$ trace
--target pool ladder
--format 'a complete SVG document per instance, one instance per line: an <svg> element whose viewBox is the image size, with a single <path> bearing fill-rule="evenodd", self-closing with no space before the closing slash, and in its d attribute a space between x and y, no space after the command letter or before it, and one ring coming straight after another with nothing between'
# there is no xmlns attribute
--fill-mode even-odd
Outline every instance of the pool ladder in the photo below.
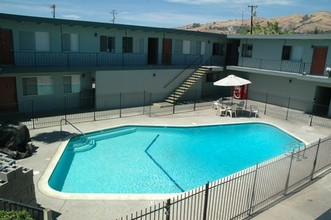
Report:
<svg viewBox="0 0 331 220"><path fill-rule="evenodd" d="M60 122L60 132L64 131L62 129L62 122L64 121L70 125L74 128L79 132L81 133L84 138L84 141L87 141L88 139L86 135L84 134L86 133L84 133L74 125L66 119L64 118L62 118Z"/></svg>

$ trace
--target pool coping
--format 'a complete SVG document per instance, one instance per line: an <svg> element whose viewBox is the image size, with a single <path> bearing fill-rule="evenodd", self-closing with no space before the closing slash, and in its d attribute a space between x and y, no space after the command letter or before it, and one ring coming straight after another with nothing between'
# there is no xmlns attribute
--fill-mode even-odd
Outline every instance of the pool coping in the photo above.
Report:
<svg viewBox="0 0 331 220"><path fill-rule="evenodd" d="M70 135L61 143L41 177L38 183L38 187L41 192L48 196L59 199L72 200L164 200L178 196L186 193L192 190L177 193L147 194L148 193L142 194L114 193L66 193L55 190L49 186L48 181L52 174L68 143L73 136L74 135ZM287 130L277 125L268 122L252 121L248 121L244 122L233 122L221 123L197 124L193 123L190 125L165 125L133 124L135 123L116 125L101 129L103 130L116 128L128 126L144 126L167 127L193 127L202 126L225 125L243 124L252 123L258 123L273 126L285 132L303 143L305 147L309 143L307 143L293 134ZM83 133L88 133L100 131L100 128L96 129L92 129ZM222 178L214 181L218 181L227 177ZM243 170L250 169L254 166L245 169ZM277 158L285 154L283 154L276 157ZM233 176L232 174L226 177ZM274 158L269 159L273 160ZM244 171L242 170L237 172ZM268 161L264 161L264 163Z"/></svg>

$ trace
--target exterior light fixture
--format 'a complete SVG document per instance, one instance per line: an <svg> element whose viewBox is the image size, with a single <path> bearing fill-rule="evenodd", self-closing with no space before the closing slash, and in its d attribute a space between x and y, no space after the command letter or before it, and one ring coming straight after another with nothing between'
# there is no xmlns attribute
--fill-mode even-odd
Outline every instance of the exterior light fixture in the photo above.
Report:
<svg viewBox="0 0 331 220"><path fill-rule="evenodd" d="M325 71L326 71L328 78L331 78L331 66L327 66L329 67L326 67Z"/></svg>

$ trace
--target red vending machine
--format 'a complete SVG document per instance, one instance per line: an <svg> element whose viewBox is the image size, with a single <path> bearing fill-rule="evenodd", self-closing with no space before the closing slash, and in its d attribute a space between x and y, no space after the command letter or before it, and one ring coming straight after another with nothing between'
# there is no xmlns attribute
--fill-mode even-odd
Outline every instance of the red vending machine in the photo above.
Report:
<svg viewBox="0 0 331 220"><path fill-rule="evenodd" d="M247 99L248 97L248 85L244 85L240 86L234 86L233 89L233 97L236 99Z"/></svg>

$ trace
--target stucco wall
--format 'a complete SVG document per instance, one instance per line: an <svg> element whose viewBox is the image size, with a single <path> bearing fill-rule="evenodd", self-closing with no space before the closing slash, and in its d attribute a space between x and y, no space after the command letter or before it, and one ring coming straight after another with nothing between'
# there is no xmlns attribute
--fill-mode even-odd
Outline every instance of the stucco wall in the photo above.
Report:
<svg viewBox="0 0 331 220"><path fill-rule="evenodd" d="M102 97L106 95L115 94L123 94L137 92L144 92L152 93L151 97L153 102L159 102L164 100L183 80L192 73L196 69L188 69L183 72L176 80L167 86L166 85L176 76L184 70L181 69L156 69L152 70L123 70L101 71L96 71L96 107L99 109L104 107L100 100L98 102L98 97ZM197 89L199 90L198 94L200 94L201 86L201 81L191 89ZM195 93L191 93L189 94L195 95ZM136 102L132 99L132 103ZM131 98L134 99L134 96Z"/></svg>

